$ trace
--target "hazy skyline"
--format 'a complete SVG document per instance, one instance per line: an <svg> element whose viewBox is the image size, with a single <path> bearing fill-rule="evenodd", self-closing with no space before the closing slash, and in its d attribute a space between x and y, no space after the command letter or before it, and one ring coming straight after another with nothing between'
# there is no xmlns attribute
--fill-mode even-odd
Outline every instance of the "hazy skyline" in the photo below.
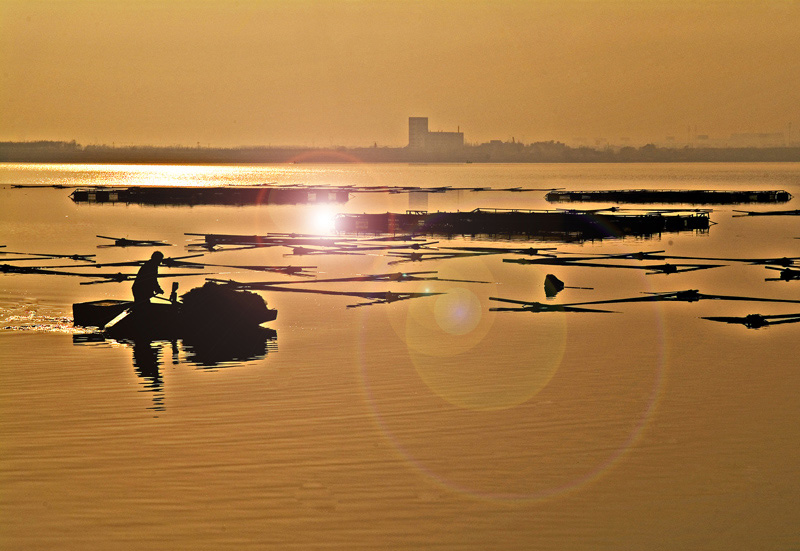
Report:
<svg viewBox="0 0 800 551"><path fill-rule="evenodd" d="M641 0L435 1L300 0L184 1L0 0L0 141L55 139L92 143L235 146L240 145L406 145L408 116L429 116L431 130L463 130L467 142L478 143L494 139L522 141L596 139L644 141L685 140L690 129L716 137L753 132L791 132L795 142L800 134L800 1L744 0L650 2Z"/></svg>

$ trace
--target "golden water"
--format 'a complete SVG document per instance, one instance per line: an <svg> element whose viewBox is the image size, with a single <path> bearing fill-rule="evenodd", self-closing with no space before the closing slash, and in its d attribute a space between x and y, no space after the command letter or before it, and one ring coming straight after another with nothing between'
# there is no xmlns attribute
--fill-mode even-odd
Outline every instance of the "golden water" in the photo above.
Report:
<svg viewBox="0 0 800 551"><path fill-rule="evenodd" d="M129 284L82 285L68 277L0 274L0 549L793 549L800 545L799 323L754 330L702 320L700 316L798 312L796 305L726 302L617 304L615 314L491 313L489 296L544 301L543 276L552 272L569 285L595 289L562 291L558 303L696 288L705 293L800 299L800 282L764 282L777 273L747 264L667 276L624 270L514 265L494 256L390 266L388 255L284 257L288 250L260 249L211 254L215 264L315 264L321 277L410 270L438 270L438 277L489 280L490 285L438 282L343 284L336 289L415 291L430 289L445 295L347 310L350 297L264 293L269 305L278 308L277 337L259 357L207 365L197 363L184 343L155 343L143 353L156 363L145 364L130 344L86 341L69 331L70 304L102 297L129 298ZM168 241L167 256L187 254L185 232L248 233L321 231L331 211L382 212L426 205L429 210L483 207L547 208L541 193L452 193L410 198L406 195L360 195L332 209L297 206L158 208L72 204L65 189L13 189L0 187L0 243L15 251L97 254L100 262L146 258L152 249L99 249L96 234ZM0 183L103 183L260 182L383 185L452 185L545 187L787 189L800 198L800 165L391 165L199 167L0 166ZM731 207L715 208L708 234L665 234L659 239L552 245L560 250L587 253L657 250L688 256L798 256L800 228L797 217L731 218ZM280 278L256 272L233 271L220 276L249 282ZM204 281L200 275L179 279L183 292Z"/></svg>

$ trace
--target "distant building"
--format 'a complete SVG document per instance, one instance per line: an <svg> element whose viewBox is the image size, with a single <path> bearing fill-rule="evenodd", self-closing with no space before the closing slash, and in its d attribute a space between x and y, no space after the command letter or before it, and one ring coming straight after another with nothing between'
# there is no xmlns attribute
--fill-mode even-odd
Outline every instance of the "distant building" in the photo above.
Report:
<svg viewBox="0 0 800 551"><path fill-rule="evenodd" d="M408 147L414 149L424 149L426 144L428 131L428 117L409 117L409 140Z"/></svg>
<svg viewBox="0 0 800 551"><path fill-rule="evenodd" d="M434 152L451 152L464 148L464 135L461 131L455 132L430 132L428 129L428 117L409 117L409 139L408 148L421 151Z"/></svg>

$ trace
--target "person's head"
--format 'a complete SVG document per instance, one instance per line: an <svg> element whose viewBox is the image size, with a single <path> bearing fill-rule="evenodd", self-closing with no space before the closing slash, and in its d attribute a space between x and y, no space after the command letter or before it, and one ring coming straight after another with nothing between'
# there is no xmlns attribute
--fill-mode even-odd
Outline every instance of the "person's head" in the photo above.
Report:
<svg viewBox="0 0 800 551"><path fill-rule="evenodd" d="M164 256L162 252L158 251L154 251L151 256L151 260L153 260L159 263L163 260Z"/></svg>

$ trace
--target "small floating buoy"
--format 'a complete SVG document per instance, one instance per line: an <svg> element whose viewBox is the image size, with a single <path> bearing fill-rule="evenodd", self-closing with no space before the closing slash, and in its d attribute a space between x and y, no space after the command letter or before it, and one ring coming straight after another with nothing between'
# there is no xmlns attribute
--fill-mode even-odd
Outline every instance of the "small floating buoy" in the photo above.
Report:
<svg viewBox="0 0 800 551"><path fill-rule="evenodd" d="M565 284L554 275L552 274L547 274L544 283L545 293L548 298L552 298L559 292L565 288Z"/></svg>

